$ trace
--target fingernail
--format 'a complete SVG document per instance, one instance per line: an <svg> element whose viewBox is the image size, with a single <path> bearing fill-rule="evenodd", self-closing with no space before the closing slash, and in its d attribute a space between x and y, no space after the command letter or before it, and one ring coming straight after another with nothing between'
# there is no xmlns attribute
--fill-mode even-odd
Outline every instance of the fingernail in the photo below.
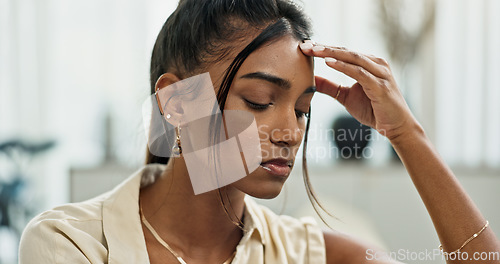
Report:
<svg viewBox="0 0 500 264"><path fill-rule="evenodd" d="M302 43L299 45L301 49L311 49L313 48L313 44L311 43Z"/></svg>
<svg viewBox="0 0 500 264"><path fill-rule="evenodd" d="M325 62L329 63L333 63L337 62L337 60L333 58L327 57L326 59L325 57Z"/></svg>
<svg viewBox="0 0 500 264"><path fill-rule="evenodd" d="M312 40L304 40L304 43L310 43L314 45L316 44L316 42Z"/></svg>
<svg viewBox="0 0 500 264"><path fill-rule="evenodd" d="M313 49L313 51L318 52L324 51L325 49L325 47L323 46L315 46L311 49Z"/></svg>

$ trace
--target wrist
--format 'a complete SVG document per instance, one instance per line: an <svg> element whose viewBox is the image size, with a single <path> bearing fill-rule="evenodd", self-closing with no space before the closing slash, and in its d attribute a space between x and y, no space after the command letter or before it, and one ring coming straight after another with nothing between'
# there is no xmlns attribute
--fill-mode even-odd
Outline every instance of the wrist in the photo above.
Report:
<svg viewBox="0 0 500 264"><path fill-rule="evenodd" d="M399 132L387 137L392 146L396 146L411 143L417 141L415 140L425 139L426 135L424 130L422 126L417 122L416 122L411 125L400 131Z"/></svg>

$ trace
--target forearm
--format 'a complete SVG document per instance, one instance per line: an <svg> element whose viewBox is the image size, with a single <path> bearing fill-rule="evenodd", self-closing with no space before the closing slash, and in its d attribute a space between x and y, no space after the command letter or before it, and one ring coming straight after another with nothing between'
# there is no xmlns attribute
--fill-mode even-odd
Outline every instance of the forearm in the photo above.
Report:
<svg viewBox="0 0 500 264"><path fill-rule="evenodd" d="M315 77L317 91L331 96L346 107L347 111L360 122L373 128L388 137L407 169L429 213L446 252L451 252L459 248L463 243L484 226L486 221L451 171L441 159L421 128L415 120L398 87L389 65L386 60L370 55L365 55L340 47L327 46L318 44L302 43L301 48L305 55L325 58L326 64L333 69L350 77L357 81L353 86L347 87L321 77ZM463 248L462 252L467 251L471 257L474 252L500 252L500 244L489 226L476 238ZM477 261L460 261L460 263L477 263Z"/></svg>
<svg viewBox="0 0 500 264"><path fill-rule="evenodd" d="M412 133L392 139L391 143L404 164L431 217L440 240L446 252L450 252L457 249L469 238L476 233L485 225L486 221L474 203L462 187L450 169L442 160L419 125ZM493 232L491 227L487 227L482 233L463 248L460 252L467 252L470 258L476 252L500 252L500 244ZM462 261L456 263L477 263L477 261ZM483 263L500 263L497 260ZM455 263L450 261L447 263Z"/></svg>

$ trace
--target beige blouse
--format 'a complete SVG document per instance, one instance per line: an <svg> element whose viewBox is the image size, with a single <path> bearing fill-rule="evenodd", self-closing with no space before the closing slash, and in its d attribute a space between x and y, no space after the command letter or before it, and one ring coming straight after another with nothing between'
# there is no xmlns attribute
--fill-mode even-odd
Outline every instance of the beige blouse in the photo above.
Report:
<svg viewBox="0 0 500 264"><path fill-rule="evenodd" d="M23 233L20 244L20 263L108 263L113 264L134 263L150 263L140 220L138 201L140 188L154 182L164 169L165 165L151 164L145 166L111 191L87 201L60 206L39 215L30 221ZM311 217L298 219L283 215L278 216L266 207L257 204L248 195L245 199L245 211L244 224L248 228L238 245L235 257L231 263L273 264L278 263L306 263L321 264L326 263L324 238L322 232Z"/></svg>

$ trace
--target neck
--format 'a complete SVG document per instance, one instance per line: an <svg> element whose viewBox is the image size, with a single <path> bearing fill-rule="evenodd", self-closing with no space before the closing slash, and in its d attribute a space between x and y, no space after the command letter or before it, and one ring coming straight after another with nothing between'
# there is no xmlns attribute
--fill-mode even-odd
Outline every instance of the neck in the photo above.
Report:
<svg viewBox="0 0 500 264"><path fill-rule="evenodd" d="M142 189L140 193L140 202L144 215L161 237L180 254L189 256L206 254L213 255L217 252L232 252L241 238L243 232L230 220L237 221L243 217L244 205L244 193L228 186L220 190L229 213L224 210L218 190L213 191L198 195L194 195L189 176L183 158L171 158L163 175L153 184ZM230 200L230 206L227 198Z"/></svg>

